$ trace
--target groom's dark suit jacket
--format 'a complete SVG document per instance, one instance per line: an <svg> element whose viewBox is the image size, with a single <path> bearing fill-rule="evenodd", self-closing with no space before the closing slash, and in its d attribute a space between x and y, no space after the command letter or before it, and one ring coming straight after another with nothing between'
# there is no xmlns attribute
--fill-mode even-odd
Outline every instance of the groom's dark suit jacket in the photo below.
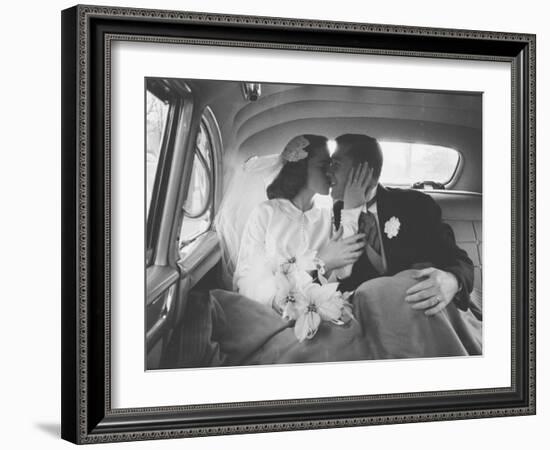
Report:
<svg viewBox="0 0 550 450"><path fill-rule="evenodd" d="M457 246L452 228L442 221L441 209L431 197L419 191L408 189L387 188L379 184L376 197L377 211L381 232L381 237L387 264L387 271L383 276L390 276L419 264L427 263L431 266L453 273L457 277L460 288L454 300L460 309L467 310L470 302L469 295L473 288L474 275L473 264L466 252ZM381 276L374 268L364 252L354 265L350 278L343 279L339 288L342 292L355 290L364 281ZM395 216L401 224L397 236L390 239L384 231L385 222ZM334 208L335 227L340 227L342 202L336 202Z"/></svg>

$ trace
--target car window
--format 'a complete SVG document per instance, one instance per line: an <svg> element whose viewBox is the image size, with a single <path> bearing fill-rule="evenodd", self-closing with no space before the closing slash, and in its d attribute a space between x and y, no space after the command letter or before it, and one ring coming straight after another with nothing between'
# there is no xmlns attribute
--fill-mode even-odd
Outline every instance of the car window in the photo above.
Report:
<svg viewBox="0 0 550 450"><path fill-rule="evenodd" d="M161 100L151 92L147 90L146 95L146 149L146 209L148 217L152 195L158 168L161 147L165 129L169 105Z"/></svg>
<svg viewBox="0 0 550 450"><path fill-rule="evenodd" d="M388 141L380 141L384 159L383 168L380 179L382 183L390 185L404 185L409 186L417 182L430 181L445 184L451 181L460 161L460 154L454 149L442 146L415 143Z"/></svg>
<svg viewBox="0 0 550 450"><path fill-rule="evenodd" d="M215 176L213 164L213 148L212 139L204 122L201 123L194 150L194 154L193 167L189 184L187 196L183 208L183 212L184 216L180 233L180 249L187 245L197 237L209 229L212 222L213 214L213 205L215 180Z"/></svg>

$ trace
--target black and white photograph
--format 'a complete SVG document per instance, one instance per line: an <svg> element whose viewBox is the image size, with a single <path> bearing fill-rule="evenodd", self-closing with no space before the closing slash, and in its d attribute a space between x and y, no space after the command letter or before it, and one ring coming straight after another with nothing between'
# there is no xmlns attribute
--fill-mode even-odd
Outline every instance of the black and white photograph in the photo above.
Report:
<svg viewBox="0 0 550 450"><path fill-rule="evenodd" d="M536 292L536 171L537 35L544 27L519 10L494 22L490 7L455 8L443 23L429 18L440 9L420 2L381 13L380 5L339 5L292 5L286 13L253 3L255 10L230 12L234 5L169 9L75 4L61 11L61 135L61 235L61 306L58 326L41 313L37 317L60 336L61 438L77 444L207 437L221 441L233 435L249 435L254 447L289 448L314 445L321 428L332 428L333 442L320 438L327 448L353 441L372 446L463 447L473 443L521 448L543 423L537 415ZM33 358L32 377L42 362ZM33 231L43 217L34 214ZM509 427L519 423L522 434ZM49 178L55 172L40 167Z"/></svg>
<svg viewBox="0 0 550 450"><path fill-rule="evenodd" d="M279 83L245 80L150 78L144 79L145 165L144 219L146 224L145 255L145 370L413 359L483 356L482 247L483 153L482 92Z"/></svg>

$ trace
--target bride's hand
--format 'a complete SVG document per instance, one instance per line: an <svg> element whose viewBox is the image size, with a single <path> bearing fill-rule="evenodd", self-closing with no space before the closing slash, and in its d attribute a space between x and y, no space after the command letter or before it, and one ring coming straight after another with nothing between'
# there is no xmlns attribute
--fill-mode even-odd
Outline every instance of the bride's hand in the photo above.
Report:
<svg viewBox="0 0 550 450"><path fill-rule="evenodd" d="M326 271L329 271L352 264L359 258L364 249L364 244L365 234L361 233L342 239L343 228L341 226L334 236L318 251L318 256L325 264Z"/></svg>
<svg viewBox="0 0 550 450"><path fill-rule="evenodd" d="M351 209L356 208L365 204L367 200L367 196L373 176L373 169L369 167L369 163L365 162L356 167L351 170L345 187L343 200L344 202L344 209Z"/></svg>

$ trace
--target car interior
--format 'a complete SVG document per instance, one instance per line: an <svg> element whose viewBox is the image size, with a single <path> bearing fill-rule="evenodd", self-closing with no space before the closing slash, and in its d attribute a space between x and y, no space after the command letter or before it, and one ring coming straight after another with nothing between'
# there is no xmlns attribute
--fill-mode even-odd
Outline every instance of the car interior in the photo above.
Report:
<svg viewBox="0 0 550 450"><path fill-rule="evenodd" d="M378 139L385 154L381 182L388 186L419 189L433 197L441 208L443 219L452 227L458 245L467 251L475 267L475 287L471 295L472 311L481 319L482 274L482 94L478 92L455 92L351 86L298 85L235 81L147 78L146 83L146 224L146 370L176 367L175 360L180 351L183 327L188 326L186 332L201 332L201 321L187 320L189 299L202 297L212 288L229 288L221 267L220 237L216 232L214 219L235 168L253 156L279 153L293 136L306 133L323 135L331 139L345 133L363 133Z"/></svg>

